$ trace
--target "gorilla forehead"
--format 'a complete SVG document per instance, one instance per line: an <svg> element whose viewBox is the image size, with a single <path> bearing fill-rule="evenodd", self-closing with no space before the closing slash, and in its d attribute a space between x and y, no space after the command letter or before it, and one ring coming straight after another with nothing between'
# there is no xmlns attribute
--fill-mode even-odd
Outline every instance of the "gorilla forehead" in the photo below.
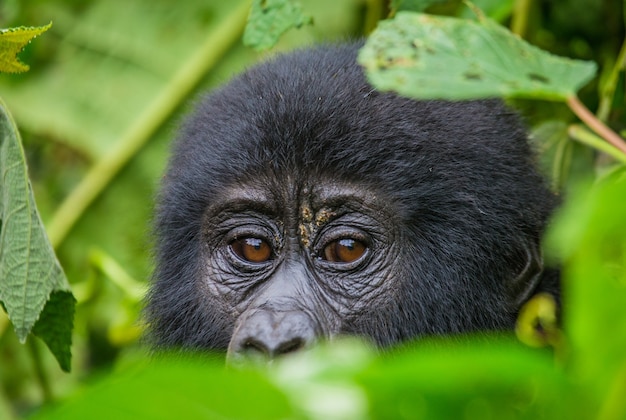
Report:
<svg viewBox="0 0 626 420"><path fill-rule="evenodd" d="M538 181L528 161L530 155L523 128L514 114L495 100L466 102L414 101L389 93L378 93L368 84L355 60L358 47L352 45L302 51L278 57L247 71L200 102L195 112L185 123L174 151L167 180L173 190L200 192L195 197L210 197L227 186L250 182L273 182L284 188L305 186L322 178L358 183L402 200L414 200L420 195L441 191L471 194L473 203L493 196L503 200L502 191L494 192L500 184L505 185L504 197L515 192L510 189L511 183L524 190L524 171L528 176L528 186ZM472 180L491 177L489 183L477 183ZM175 192L171 197L178 200Z"/></svg>
<svg viewBox="0 0 626 420"><path fill-rule="evenodd" d="M283 172L292 177L312 172L316 176L326 173L333 178L354 177L354 173L374 173L381 162L400 158L404 153L414 150L414 144L406 144L407 137L416 133L397 133L404 127L394 123L394 115L402 112L401 107L408 102L399 98L392 102L379 100L380 95L367 84L355 62L355 49L346 49L345 54L333 55L334 60L324 60L325 51L316 50L278 58L253 69L232 81L229 85L206 98L184 128L183 139L180 149L186 151L189 158L204 156L202 164L207 173L227 175L232 181L239 174L251 174L268 171L272 178Z"/></svg>
<svg viewBox="0 0 626 420"><path fill-rule="evenodd" d="M394 218L395 208L389 205L389 201L365 187L357 185L340 183L335 180L324 181L320 179L311 187L295 188L294 184L288 182L281 184L272 181L256 180L224 188L206 208L206 225L210 227L215 222L237 213L243 214L252 212L278 218L284 222L289 221L297 223L311 223L319 228L332 219L349 214L358 214L360 218L368 217L372 220L376 219L380 225L385 225L392 231L389 221ZM374 228L370 223L369 229Z"/></svg>

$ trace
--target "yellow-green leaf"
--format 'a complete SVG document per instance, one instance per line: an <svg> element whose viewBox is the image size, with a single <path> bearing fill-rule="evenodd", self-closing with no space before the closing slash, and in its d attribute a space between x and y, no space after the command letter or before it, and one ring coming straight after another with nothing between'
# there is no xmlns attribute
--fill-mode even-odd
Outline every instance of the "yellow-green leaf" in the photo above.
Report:
<svg viewBox="0 0 626 420"><path fill-rule="evenodd" d="M559 330L557 315L557 304L553 296L547 293L539 293L527 302L522 308L516 324L516 334L521 341L530 346L539 347L550 345L555 346L559 345L561 332Z"/></svg>
<svg viewBox="0 0 626 420"><path fill-rule="evenodd" d="M37 36L51 28L52 22L47 25L36 27L21 27L5 29L0 29L0 72L13 73L20 73L28 70L29 66L23 63L17 58L17 54L22 51L25 46L33 39Z"/></svg>

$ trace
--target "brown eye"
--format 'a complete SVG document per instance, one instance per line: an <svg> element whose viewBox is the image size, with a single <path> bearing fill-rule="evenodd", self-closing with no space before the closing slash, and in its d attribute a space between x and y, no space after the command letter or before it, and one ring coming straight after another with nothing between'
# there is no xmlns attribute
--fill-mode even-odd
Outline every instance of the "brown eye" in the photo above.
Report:
<svg viewBox="0 0 626 420"><path fill-rule="evenodd" d="M271 257L271 247L267 242L261 239L252 237L243 238L237 239L230 243L230 247L235 254L242 259L248 262L255 263L262 263L268 261Z"/></svg>
<svg viewBox="0 0 626 420"><path fill-rule="evenodd" d="M349 238L343 238L329 243L324 249L324 259L331 262L344 263L350 263L355 261L362 257L365 252L366 248L365 244L357 240Z"/></svg>

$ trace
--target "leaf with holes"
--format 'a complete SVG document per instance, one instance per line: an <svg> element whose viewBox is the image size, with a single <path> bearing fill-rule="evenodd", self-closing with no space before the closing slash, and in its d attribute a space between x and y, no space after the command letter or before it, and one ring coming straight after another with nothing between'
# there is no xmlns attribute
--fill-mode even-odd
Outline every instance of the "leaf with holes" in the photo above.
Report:
<svg viewBox="0 0 626 420"><path fill-rule="evenodd" d="M20 341L24 342L31 331L45 342L57 359L63 370L70 371L70 349L75 300L63 271L49 242L38 212L28 177L28 173L20 138L15 125L3 102L0 101L0 292L0 299L14 327Z"/></svg>
<svg viewBox="0 0 626 420"><path fill-rule="evenodd" d="M474 21L409 12L400 12L394 19L381 22L359 53L359 61L365 68L370 82L379 89L385 91L391 90L416 99L444 99L457 100L496 96L559 100L563 100L573 95L594 76L596 69L595 63L557 57L530 45L498 24L484 17L478 21Z"/></svg>

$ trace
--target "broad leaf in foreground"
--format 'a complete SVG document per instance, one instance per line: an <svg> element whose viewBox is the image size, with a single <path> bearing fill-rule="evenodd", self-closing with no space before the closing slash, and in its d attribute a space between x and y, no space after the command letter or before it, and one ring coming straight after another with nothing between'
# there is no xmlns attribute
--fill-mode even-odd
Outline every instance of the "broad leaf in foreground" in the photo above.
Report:
<svg viewBox="0 0 626 420"><path fill-rule="evenodd" d="M4 29L0 29L0 72L15 73L23 72L28 70L29 66L23 63L17 58L17 54L34 38L49 29L52 24L38 27L23 27Z"/></svg>
<svg viewBox="0 0 626 420"><path fill-rule="evenodd" d="M289 419L303 418L294 411L285 395L260 372L231 370L224 369L223 364L214 363L193 355L173 355L154 358L125 371L116 371L60 403L46 407L31 418L45 420L114 419L118 420L133 419Z"/></svg>
<svg viewBox="0 0 626 420"><path fill-rule="evenodd" d="M0 101L0 221L0 300L4 306L20 341L24 342L31 331L42 339L48 346L57 359L63 370L70 371L70 350L75 300L70 290L69 284L49 242L38 212L28 177L27 168L20 138L15 125L3 102Z"/></svg>
<svg viewBox="0 0 626 420"><path fill-rule="evenodd" d="M443 99L458 100L485 97L503 96L563 100L573 95L594 76L596 69L595 63L557 57L530 45L498 24L484 17L479 21L474 21L409 12L399 12L394 19L381 22L360 52L359 61L366 69L367 76L373 85L383 91L391 90L416 99Z"/></svg>
<svg viewBox="0 0 626 420"><path fill-rule="evenodd" d="M568 352L578 383L588 382L596 387L597 395L603 396L605 413L597 418L625 418L624 389L626 382L626 318L624 310L626 306L626 225L623 218L626 213L626 170L622 168L597 182L589 192L572 194L554 223L546 238L548 256L563 261L564 289L564 325L568 334Z"/></svg>

